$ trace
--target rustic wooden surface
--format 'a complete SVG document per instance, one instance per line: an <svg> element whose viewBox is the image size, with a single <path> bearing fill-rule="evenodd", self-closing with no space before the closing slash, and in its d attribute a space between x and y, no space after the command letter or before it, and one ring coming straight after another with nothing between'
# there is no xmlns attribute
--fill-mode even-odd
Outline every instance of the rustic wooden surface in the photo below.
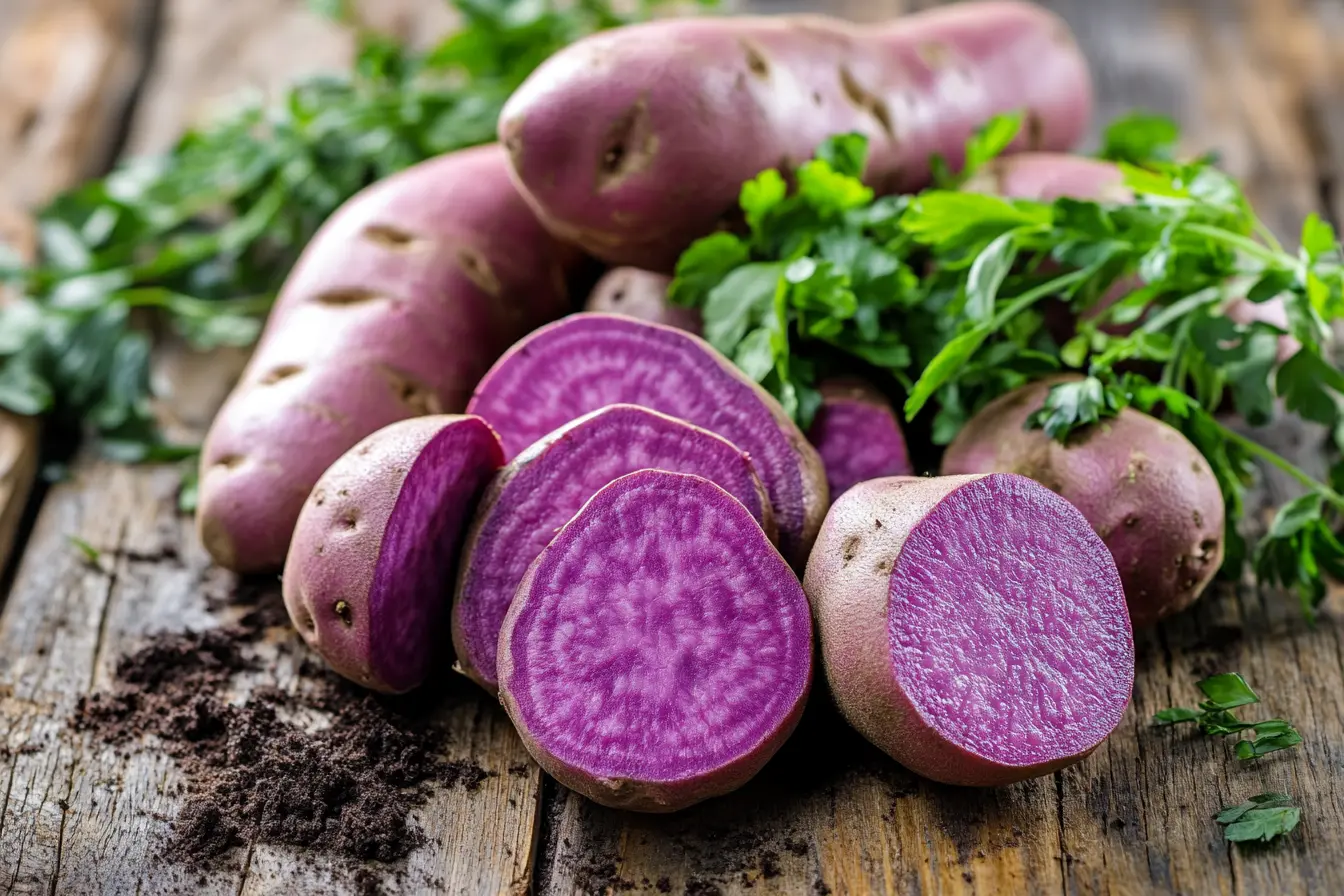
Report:
<svg viewBox="0 0 1344 896"><path fill-rule="evenodd" d="M1344 893L1344 645L1335 615L1308 629L1285 597L1226 587L1177 620L1138 637L1139 670L1133 707L1115 735L1087 761L1052 777L990 792L930 785L905 772L849 731L819 694L797 735L758 779L738 794L674 816L641 816L599 808L529 773L491 777L479 792L443 791L419 815L432 843L410 857L404 891L585 893L612 892L741 893ZM0 764L0 881L10 893L162 893L177 885L208 893L352 892L354 868L331 859L300 863L294 852L258 845L239 854L237 866L200 884L154 859L159 835L176 808L177 772L161 755L119 756L63 729L77 695L108 685L115 659L149 632L217 624L202 595L230 583L208 564L188 525L174 510L175 471L120 468L88 459L45 496L0 618L0 743L11 751ZM342 60L350 45L339 33L304 16L297 0L3 0L0 11L0 208L29 207L73 179L101 167L121 141L140 151L163 147L183 123L239 84L269 90L285 78ZM1344 50L1344 9L1334 0L1050 0L1077 30L1096 71L1100 121L1136 105L1180 118L1192 150L1216 148L1249 188L1264 216L1286 239L1307 212L1344 213ZM1194 700L1199 676L1238 669L1265 695L1267 711L1293 720L1307 737L1305 746L1246 767L1231 757L1230 744L1147 727L1153 710ZM1294 792L1304 805L1304 824L1288 842L1265 849L1229 847L1210 817L1218 808L1269 788ZM499 773L523 761L521 747L498 708L465 687L444 708L455 754ZM0 417L0 568L35 470L36 427ZM174 415L188 431L204 426L237 368L238 358L188 359L177 368ZM381 24L421 38L447 24L434 0L370 3ZM294 683L293 653L279 650L268 674L242 686ZM899 1L837 2L849 15L868 18L901 8ZM1315 456L1310 436L1275 432L1298 457ZM67 545L73 533L105 551L95 566ZM136 107L123 134L120 112L132 98ZM760 8L805 8L810 4L781 0Z"/></svg>

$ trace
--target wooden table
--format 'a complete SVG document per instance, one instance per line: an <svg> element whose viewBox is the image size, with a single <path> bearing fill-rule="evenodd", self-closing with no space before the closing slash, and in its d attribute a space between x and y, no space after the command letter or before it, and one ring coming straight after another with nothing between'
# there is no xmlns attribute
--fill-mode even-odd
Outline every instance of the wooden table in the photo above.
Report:
<svg viewBox="0 0 1344 896"><path fill-rule="evenodd" d="M439 792L418 816L433 843L411 855L408 893L433 880L447 893L588 892L785 893L1343 893L1344 880L1344 646L1335 616L1309 629L1285 596L1225 587L1180 618L1138 636L1139 670L1132 708L1114 736L1086 761L1051 777L992 791L957 790L920 781L866 745L817 699L798 735L759 778L738 794L671 817L642 816L604 810L553 785L529 762L524 775L507 772L527 758L500 708L466 686L450 711L453 753L499 773L476 792ZM204 584L220 582L174 502L175 472L80 459L70 480L45 490L23 510L36 474L38 426L0 417L0 564L18 543L0 628L0 883L14 893L264 893L350 892L357 868L322 857L301 864L293 853L260 843L238 852L236 864L199 882L156 856L180 777L171 761L150 751L124 757L66 729L65 721L79 695L108 686L116 659L151 632L219 624L203 599ZM298 0L2 0L0 21L0 227L21 227L14 212L107 165L117 152L158 150L212 99L240 85L264 86L344 60L351 46L340 32L307 16ZM1078 32L1095 68L1102 120L1137 104L1181 119L1191 149L1217 148L1283 238L1313 209L1339 221L1344 200L1344 8L1336 0L1051 0ZM1229 669L1243 672L1265 695L1267 710L1295 722L1307 739L1302 747L1246 767L1232 760L1228 743L1149 728L1152 711L1194 699L1197 678ZM1211 817L1219 808L1265 790L1287 790L1304 805L1304 822L1288 841L1264 850L1229 847ZM220 356L178 366L172 408L185 431L201 431L237 369L238 357ZM371 0L364 5L394 32L424 39L448 26L436 0ZM878 17L901 3L856 0L840 5L856 16ZM101 568L90 566L66 540L74 534L105 550ZM253 682L292 686L294 665L281 662ZM1310 437L1276 432L1308 460L1316 455Z"/></svg>

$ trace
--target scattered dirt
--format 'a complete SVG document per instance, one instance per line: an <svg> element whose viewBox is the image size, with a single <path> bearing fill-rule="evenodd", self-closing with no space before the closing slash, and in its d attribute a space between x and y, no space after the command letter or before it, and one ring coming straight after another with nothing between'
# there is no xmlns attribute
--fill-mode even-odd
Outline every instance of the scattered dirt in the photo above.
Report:
<svg viewBox="0 0 1344 896"><path fill-rule="evenodd" d="M194 868L213 868L235 849L249 843L284 844L363 861L395 862L423 843L424 836L410 815L427 800L432 785L476 790L492 773L469 761L443 759L447 735L431 721L442 697L431 687L403 699L376 696L324 671L318 663L301 662L299 686L295 692L260 687L241 699L233 693L240 674L257 671L261 661L259 648L268 629L289 624L274 588L238 592L242 612L234 625L202 632L161 633L118 663L114 688L80 700L70 725L111 745L137 750L147 737L179 762L187 780L185 801L171 828L165 855ZM365 871L356 882L362 893L380 893L379 875ZM322 716L330 723L315 731L294 721L297 716ZM294 639L284 650L302 650Z"/></svg>

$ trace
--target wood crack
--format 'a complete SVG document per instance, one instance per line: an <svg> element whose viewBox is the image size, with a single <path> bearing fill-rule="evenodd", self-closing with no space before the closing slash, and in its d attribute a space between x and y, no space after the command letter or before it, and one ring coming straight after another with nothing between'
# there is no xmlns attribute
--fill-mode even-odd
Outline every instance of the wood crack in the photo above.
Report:
<svg viewBox="0 0 1344 896"><path fill-rule="evenodd" d="M91 663L88 683L85 689L86 694L94 690L107 638L107 627L120 575L119 566L113 565L112 570L108 573L104 599L101 607L92 663ZM122 552L127 536L127 523L123 521L119 529L116 544L118 553Z"/></svg>

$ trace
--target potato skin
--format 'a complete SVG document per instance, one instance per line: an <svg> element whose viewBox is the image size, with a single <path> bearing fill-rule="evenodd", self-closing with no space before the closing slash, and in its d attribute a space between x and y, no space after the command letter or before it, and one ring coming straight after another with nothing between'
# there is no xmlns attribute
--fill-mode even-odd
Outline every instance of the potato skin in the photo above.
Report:
<svg viewBox="0 0 1344 896"><path fill-rule="evenodd" d="M928 155L940 152L957 168L968 137L992 115L1026 107L1032 118L1015 148L1068 149L1083 136L1091 113L1091 83L1085 61L1063 21L1029 2L996 1L955 5L863 27L820 16L673 19L612 30L579 41L546 61L515 93L501 114L499 135L509 150L516 179L550 228L612 264L626 264L670 274L677 257L693 240L714 230L735 207L742 183L766 168L798 166L831 134L860 131L871 140L867 181L883 192L917 189L929 181Z"/></svg>
<svg viewBox="0 0 1344 896"><path fill-rule="evenodd" d="M502 447L488 426L478 418L456 415L436 415L400 421L376 432L347 452L322 476L302 509L285 565L282 587L287 612L302 637L340 675L376 691L399 693L419 685L434 651L422 650L412 663L404 644L374 644L375 626L383 635L402 636L387 619L373 620L372 597L388 545L388 531L395 514L404 514L405 492L429 479L464 486L451 503L437 506L435 516L442 515L460 533L465 530L479 486L503 463ZM437 629L446 656L449 642L448 621L451 573L456 557L441 556L431 540L409 559L434 564L448 576L442 584L440 607L415 607L416 618L429 622L428 631L412 630L416 646L432 648ZM460 436L460 470L447 470L437 464L417 472L429 445L444 436ZM384 574L416 583L415 571L394 567ZM410 661L415 669L391 669L377 660L390 653L401 666ZM410 593L426 602L435 598L413 587ZM433 528L413 531L412 536L427 540Z"/></svg>
<svg viewBox="0 0 1344 896"><path fill-rule="evenodd" d="M824 670L832 693L843 716L862 735L907 768L929 779L964 786L1000 786L1047 774L1077 762L1091 751L1028 765L1002 765L951 742L924 717L893 676L888 617L890 578L909 535L939 503L957 490L984 477L980 474L936 477L890 477L860 482L835 502L821 530L803 580L817 626Z"/></svg>
<svg viewBox="0 0 1344 896"><path fill-rule="evenodd" d="M1026 419L1042 405L1051 386L1074 377L1064 376L1040 380L993 401L971 419L949 446L940 468L945 475L1012 471L1039 481L1077 506L1113 554L1122 579L1134 627L1148 626L1193 604L1219 570L1224 554L1225 504L1207 459L1179 432L1162 421L1132 409L1081 432L1064 445L1048 437L1042 429L1024 430Z"/></svg>
<svg viewBox="0 0 1344 896"><path fill-rule="evenodd" d="M286 283L251 362L213 424L202 452L197 526L203 542L218 564L242 573L279 569L306 495L329 465L364 437L399 419L463 410L475 382L512 341L567 310L566 274L578 255L545 232L510 183L503 149L487 146L435 158L373 185L346 203L312 240Z"/></svg>
<svg viewBox="0 0 1344 896"><path fill-rule="evenodd" d="M584 311L621 314L645 321L667 325L699 335L702 331L702 319L699 310L671 304L666 295L671 281L670 277L630 267L619 267L611 270L601 278L592 291L584 306Z"/></svg>

